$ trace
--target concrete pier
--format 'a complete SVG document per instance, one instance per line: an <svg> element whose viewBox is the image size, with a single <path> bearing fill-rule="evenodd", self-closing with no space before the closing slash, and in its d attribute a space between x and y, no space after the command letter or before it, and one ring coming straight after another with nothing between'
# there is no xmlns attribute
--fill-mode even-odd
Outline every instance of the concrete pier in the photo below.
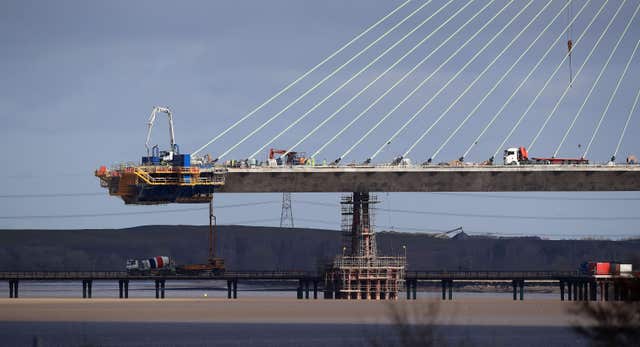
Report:
<svg viewBox="0 0 640 347"><path fill-rule="evenodd" d="M309 299L310 290L309 281L307 280L304 281L305 289L305 299Z"/></svg>
<svg viewBox="0 0 640 347"><path fill-rule="evenodd" d="M92 298L92 280L83 280L82 283L83 289L82 296L84 298Z"/></svg>
<svg viewBox="0 0 640 347"><path fill-rule="evenodd" d="M512 281L513 293L513 299L514 301L518 300L518 287L519 289L519 300L524 300L524 280L514 280Z"/></svg>
<svg viewBox="0 0 640 347"><path fill-rule="evenodd" d="M156 299L164 299L165 297L165 280L155 280L155 295Z"/></svg>
<svg viewBox="0 0 640 347"><path fill-rule="evenodd" d="M445 279L441 281L442 289L442 300L447 300L447 291L448 293L448 300L453 300L453 280L447 279Z"/></svg>
<svg viewBox="0 0 640 347"><path fill-rule="evenodd" d="M416 300L417 296L417 283L418 281L414 279L406 279L405 282L406 292L406 296L407 300L412 300L410 299Z"/></svg>
<svg viewBox="0 0 640 347"><path fill-rule="evenodd" d="M17 298L19 297L18 290L19 281L17 280L10 280L9 283L9 297L12 298Z"/></svg>
<svg viewBox="0 0 640 347"><path fill-rule="evenodd" d="M128 298L128 292L129 280L119 280L119 298L121 299L126 298L124 299Z"/></svg>
<svg viewBox="0 0 640 347"><path fill-rule="evenodd" d="M237 297L237 286L238 280L236 279L234 279L232 283L233 285L233 299L237 299L238 295Z"/></svg>

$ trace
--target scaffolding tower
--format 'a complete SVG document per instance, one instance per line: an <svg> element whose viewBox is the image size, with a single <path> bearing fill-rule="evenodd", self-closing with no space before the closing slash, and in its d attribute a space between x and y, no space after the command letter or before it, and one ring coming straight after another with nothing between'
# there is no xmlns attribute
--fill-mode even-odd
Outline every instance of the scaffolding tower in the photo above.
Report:
<svg viewBox="0 0 640 347"><path fill-rule="evenodd" d="M402 289L406 266L406 257L378 256L377 251L374 227L374 206L379 202L376 196L368 193L355 192L351 195L343 196L341 200L341 206L343 241L342 255L337 256L325 274L325 297L340 299L368 299L381 300L388 299L395 300Z"/></svg>

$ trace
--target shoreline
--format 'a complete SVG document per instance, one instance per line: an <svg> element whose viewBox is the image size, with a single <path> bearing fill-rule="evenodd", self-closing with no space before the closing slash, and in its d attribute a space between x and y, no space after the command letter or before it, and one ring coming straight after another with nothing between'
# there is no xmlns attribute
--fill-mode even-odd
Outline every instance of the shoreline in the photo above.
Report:
<svg viewBox="0 0 640 347"><path fill-rule="evenodd" d="M438 312L436 324L443 325L509 326L532 327L570 327L577 319L567 311L575 302L544 299L532 299L520 301L504 298L460 298L449 301L422 299L411 301L402 300L391 302L384 301L316 300L301 300L284 298L244 297L233 300L222 298L169 298L160 300L143 298L118 299L100 298L91 299L45 298L0 299L0 322L158 322L173 323L198 322L221 323L337 324L391 324L390 314L391 306L417 317L423 317L430 313L428 306L434 304Z"/></svg>

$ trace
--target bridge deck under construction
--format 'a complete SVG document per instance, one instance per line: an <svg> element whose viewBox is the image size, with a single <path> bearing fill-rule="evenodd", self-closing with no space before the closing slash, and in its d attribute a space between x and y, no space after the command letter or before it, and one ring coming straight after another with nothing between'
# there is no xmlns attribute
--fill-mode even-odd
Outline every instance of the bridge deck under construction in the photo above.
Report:
<svg viewBox="0 0 640 347"><path fill-rule="evenodd" d="M172 181L166 177L171 173L150 171L141 175L139 168L95 171L103 187L108 188L110 195L119 196L128 204L183 203L208 203L215 192L225 193L292 192L480 192L495 191L499 192L550 191L640 191L640 165L549 165L498 166L476 165L452 166L425 165L421 166L309 166L230 168L219 167L198 169L196 174L178 172Z"/></svg>
<svg viewBox="0 0 640 347"><path fill-rule="evenodd" d="M407 166L313 167L245 168L229 168L226 175L225 184L215 188L217 192L403 192L454 192L521 191L640 191L640 166L636 165L537 165L515 166L466 166L458 167L427 165L425 166Z"/></svg>

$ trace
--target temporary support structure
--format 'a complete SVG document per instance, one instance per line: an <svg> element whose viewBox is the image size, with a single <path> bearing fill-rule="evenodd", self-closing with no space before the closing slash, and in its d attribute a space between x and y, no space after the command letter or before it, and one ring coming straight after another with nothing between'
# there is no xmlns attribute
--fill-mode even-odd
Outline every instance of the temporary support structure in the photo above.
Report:
<svg viewBox="0 0 640 347"><path fill-rule="evenodd" d="M372 196L368 193L354 192L352 196L343 196L341 204L343 239L343 254L336 257L332 265L325 273L325 297L340 299L372 299L376 300L397 299L405 277L406 257L378 257L377 252L372 210L371 206L378 203L376 196Z"/></svg>

